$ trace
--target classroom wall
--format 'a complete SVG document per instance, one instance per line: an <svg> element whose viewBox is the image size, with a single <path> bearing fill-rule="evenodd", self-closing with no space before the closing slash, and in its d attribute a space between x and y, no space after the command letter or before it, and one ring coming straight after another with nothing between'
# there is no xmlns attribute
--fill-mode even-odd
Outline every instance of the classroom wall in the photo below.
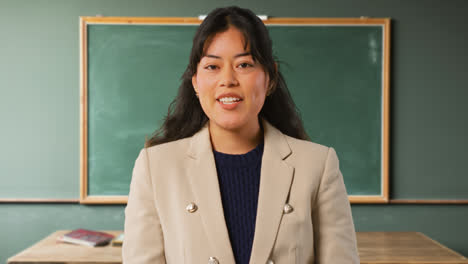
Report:
<svg viewBox="0 0 468 264"><path fill-rule="evenodd" d="M468 58L468 15L468 1L460 0L445 1L389 0L298 0L294 1L262 0L217 1L163 0L0 0L0 147L0 183L10 185L5 193L0 193L0 198L14 198L15 194L22 197L37 198L47 190L61 189L60 197L51 190L47 198L78 198L79 164L79 53L78 16L102 15L109 16L195 16L208 13L214 7L234 4L252 9L258 14L283 17L392 17L391 126L391 198L396 199L438 198L468 199L465 166L467 162L468 106L464 102L468 96L467 82ZM0 203L0 263L54 231L61 229L87 228L96 229L123 229L124 215L122 205L32 204ZM468 205L394 205L352 205L352 211L357 231L419 231L468 257ZM53 182L43 181L50 174L63 174L63 181ZM38 193L21 193L24 186L36 186ZM431 193L444 194L443 197L432 197ZM457 181L447 181L447 174ZM19 185L11 179L21 179Z"/></svg>

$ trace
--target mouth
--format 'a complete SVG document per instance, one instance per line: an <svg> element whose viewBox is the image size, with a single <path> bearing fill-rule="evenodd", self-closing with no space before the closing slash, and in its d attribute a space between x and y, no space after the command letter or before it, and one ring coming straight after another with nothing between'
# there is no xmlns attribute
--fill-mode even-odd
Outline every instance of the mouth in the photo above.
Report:
<svg viewBox="0 0 468 264"><path fill-rule="evenodd" d="M220 107L225 110L232 111L238 108L238 106L242 103L243 99L242 97L234 93L224 93L217 97L216 100Z"/></svg>
<svg viewBox="0 0 468 264"><path fill-rule="evenodd" d="M219 102L226 105L238 103L238 102L242 101L242 99L237 97L221 97L217 99L215 99Z"/></svg>

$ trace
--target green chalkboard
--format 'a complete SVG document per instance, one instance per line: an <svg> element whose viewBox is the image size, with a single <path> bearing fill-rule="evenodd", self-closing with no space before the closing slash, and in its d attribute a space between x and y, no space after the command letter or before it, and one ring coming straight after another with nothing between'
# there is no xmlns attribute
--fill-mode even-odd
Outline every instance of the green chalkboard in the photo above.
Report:
<svg viewBox="0 0 468 264"><path fill-rule="evenodd" d="M285 77L293 97L301 113L307 131L312 141L336 148L340 161L340 165L351 201L385 201L388 197L387 172L385 160L389 158L386 145L388 125L385 121L389 111L385 106L388 75L388 42L386 21L361 23L346 22L338 19L336 23L319 23L297 24L289 22L267 24L274 45L273 49L281 70ZM124 202L129 190L132 169L138 152L143 146L146 137L151 135L161 124L170 103L175 96L180 82L180 78L187 65L193 36L198 24L115 23L102 22L86 22L82 31L83 75L84 105L83 113L84 143L82 182L82 202Z"/></svg>

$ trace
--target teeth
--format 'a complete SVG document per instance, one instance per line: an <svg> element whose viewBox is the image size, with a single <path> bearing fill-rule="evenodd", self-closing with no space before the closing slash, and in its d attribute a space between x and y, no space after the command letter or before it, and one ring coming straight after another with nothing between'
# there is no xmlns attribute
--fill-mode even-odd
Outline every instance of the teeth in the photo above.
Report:
<svg viewBox="0 0 468 264"><path fill-rule="evenodd" d="M240 101L240 98L230 97L224 97L218 100L224 104L230 104Z"/></svg>

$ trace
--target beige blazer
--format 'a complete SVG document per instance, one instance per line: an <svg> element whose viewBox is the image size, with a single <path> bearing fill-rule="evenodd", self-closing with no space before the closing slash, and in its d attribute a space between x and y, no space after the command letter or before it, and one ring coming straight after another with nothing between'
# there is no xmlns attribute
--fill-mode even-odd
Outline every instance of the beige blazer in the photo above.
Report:
<svg viewBox="0 0 468 264"><path fill-rule="evenodd" d="M215 164L208 127L206 126L192 137L143 149L135 162L128 201L125 211L125 236L122 250L124 263L211 264L234 264L235 262L223 213L223 209ZM310 142L293 138L285 135L263 120L264 134L264 144L255 231L251 255L250 264L274 263L279 264L294 264L317 263L324 264L359 263L354 226L349 202L339 165L338 159L334 149ZM287 203L292 207L292 211L284 208Z"/></svg>

